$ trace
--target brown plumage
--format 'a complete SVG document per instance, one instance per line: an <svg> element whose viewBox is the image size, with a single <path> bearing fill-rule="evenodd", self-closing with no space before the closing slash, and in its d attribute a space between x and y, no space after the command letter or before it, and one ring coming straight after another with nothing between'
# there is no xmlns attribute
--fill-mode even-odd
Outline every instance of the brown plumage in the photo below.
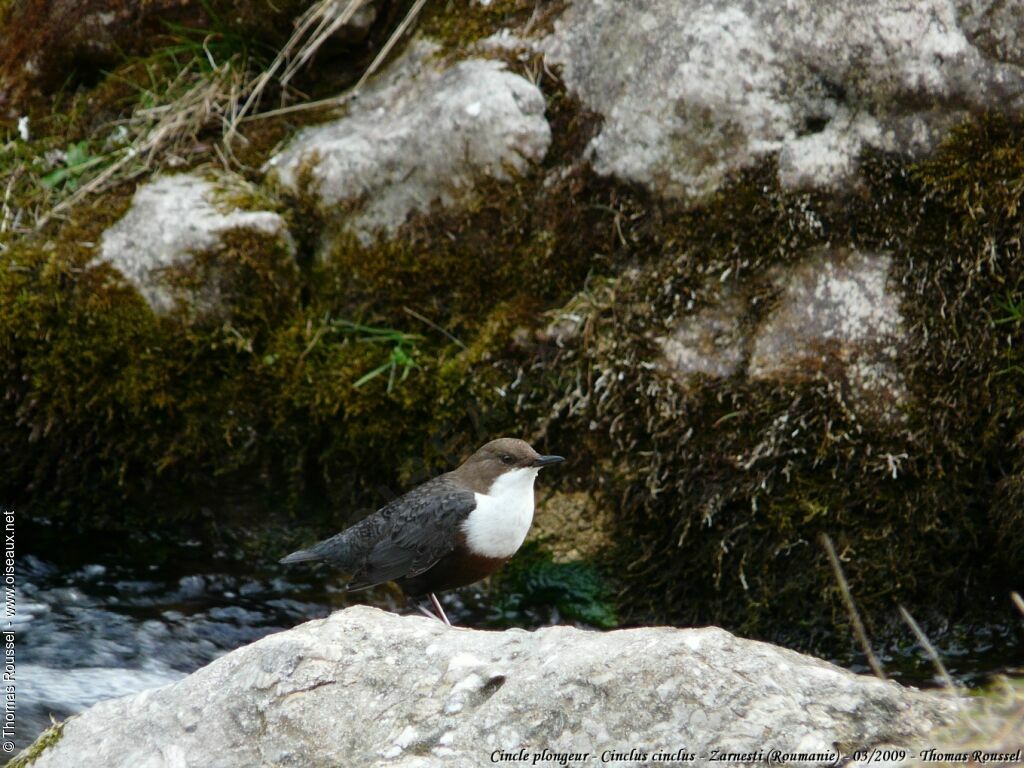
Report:
<svg viewBox="0 0 1024 768"><path fill-rule="evenodd" d="M486 444L454 470L418 486L337 535L283 558L281 562L325 561L351 576L346 588L350 591L365 589L387 581L396 581L409 596L429 594L439 607L432 593L473 583L501 568L521 542L533 513L533 478L541 467L563 460L558 456L541 456L523 440L503 437ZM496 489L500 496L489 495Z"/></svg>

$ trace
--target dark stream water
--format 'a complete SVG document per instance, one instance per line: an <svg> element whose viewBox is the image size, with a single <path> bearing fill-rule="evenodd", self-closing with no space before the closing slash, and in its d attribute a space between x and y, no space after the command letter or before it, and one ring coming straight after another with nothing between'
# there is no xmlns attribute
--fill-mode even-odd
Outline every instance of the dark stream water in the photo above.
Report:
<svg viewBox="0 0 1024 768"><path fill-rule="evenodd" d="M394 591L383 587L352 598L340 592L327 573L306 567L284 567L272 562L255 562L229 550L207 553L197 540L172 543L153 540L89 542L61 537L44 528L32 532L30 550L17 558L17 641L18 685L16 745L19 751L49 724L51 715L59 719L83 710L95 702L172 682L242 644L360 601L403 613L416 612ZM1021 674L1024 650L1017 618L1008 611L1008 625L952 629L936 641L951 673L964 684L982 684L993 672ZM446 609L454 622L476 627L539 626L561 620L553 608L512 616L498 614L484 589L473 588L443 597ZM936 681L933 668L910 643L904 648L891 648L881 654L888 669L901 681L926 686ZM867 671L861 660L853 656L835 661L860 671Z"/></svg>
<svg viewBox="0 0 1024 768"><path fill-rule="evenodd" d="M54 719L62 719L102 700L129 694L177 680L229 651L270 634L359 602L399 613L420 613L414 604L407 603L396 588L381 587L350 596L342 592L328 570L307 566L279 566L272 558L259 562L230 547L210 553L197 539L172 542L150 536L122 539L85 540L23 521L18 527L29 552L16 556L17 716L16 750L26 747ZM560 621L556 609L538 609L510 618L493 609L483 589L473 587L441 598L452 622L478 627L539 626Z"/></svg>

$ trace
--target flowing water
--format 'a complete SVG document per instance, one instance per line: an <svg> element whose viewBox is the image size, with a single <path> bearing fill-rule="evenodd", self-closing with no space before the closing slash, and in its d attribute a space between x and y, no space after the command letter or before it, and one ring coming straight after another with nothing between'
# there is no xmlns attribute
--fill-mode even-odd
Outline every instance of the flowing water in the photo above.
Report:
<svg viewBox="0 0 1024 768"><path fill-rule="evenodd" d="M232 649L310 619L322 617L352 602L366 602L403 613L414 612L393 589L380 588L352 597L343 594L327 573L306 567L284 567L272 562L255 562L234 551L206 552L197 540L174 543L143 537L127 541L88 542L74 537L70 542L45 528L33 531L31 552L19 557L16 618L18 675L17 748L26 747L54 716L59 719L81 711L95 702L175 681ZM1007 625L949 632L938 644L952 675L968 685L982 683L992 672L1022 673L1020 633L1011 620ZM555 609L541 609L526 615L500 616L484 590L473 588L443 598L452 621L471 626L538 626L560 621ZM897 679L918 685L935 683L932 665L911 644L882 653L884 662ZM853 657L837 660L858 671L867 671L860 659Z"/></svg>
<svg viewBox="0 0 1024 768"><path fill-rule="evenodd" d="M168 543L145 535L129 539L90 541L59 535L45 525L30 530L31 551L16 558L17 714L16 749L26 747L54 719L62 719L104 699L129 694L177 680L231 650L270 634L355 603L366 603L399 613L419 613L415 605L407 604L396 589L383 587L349 596L343 593L328 571L308 566L281 566L272 560L256 562L237 551L208 552L197 540ZM450 619L474 626L502 626L508 622L489 608L483 591L472 588L443 598ZM518 618L534 626L557 621L557 614L543 611Z"/></svg>

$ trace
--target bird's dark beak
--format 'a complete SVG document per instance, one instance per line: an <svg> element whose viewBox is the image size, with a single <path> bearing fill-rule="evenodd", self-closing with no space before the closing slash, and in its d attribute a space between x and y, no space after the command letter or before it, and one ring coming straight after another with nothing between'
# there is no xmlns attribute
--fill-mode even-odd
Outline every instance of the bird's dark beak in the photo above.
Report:
<svg viewBox="0 0 1024 768"><path fill-rule="evenodd" d="M545 456L540 456L533 462L532 466L537 467L542 467L558 463L564 461L564 457L555 455L543 455Z"/></svg>

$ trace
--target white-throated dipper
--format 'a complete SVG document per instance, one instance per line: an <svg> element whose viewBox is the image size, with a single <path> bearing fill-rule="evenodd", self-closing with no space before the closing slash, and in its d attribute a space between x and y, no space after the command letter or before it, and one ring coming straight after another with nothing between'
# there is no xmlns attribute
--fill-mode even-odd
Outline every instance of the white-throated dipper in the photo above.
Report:
<svg viewBox="0 0 1024 768"><path fill-rule="evenodd" d="M474 583L496 571L521 547L531 524L534 511L534 481L541 467L563 461L563 456L541 455L522 439L500 438L485 444L456 469L420 485L344 531L309 548L292 553L279 562L287 564L308 561L325 561L352 575L345 588L351 592L394 580L410 598L428 594L440 619L450 624L435 593Z"/></svg>

